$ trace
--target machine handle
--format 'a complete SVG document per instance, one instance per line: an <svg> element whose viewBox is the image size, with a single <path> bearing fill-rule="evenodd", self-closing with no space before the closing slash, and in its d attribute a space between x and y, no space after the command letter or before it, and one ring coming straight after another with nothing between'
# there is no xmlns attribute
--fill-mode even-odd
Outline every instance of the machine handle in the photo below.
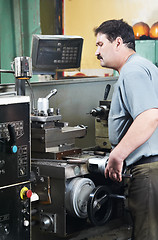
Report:
<svg viewBox="0 0 158 240"><path fill-rule="evenodd" d="M103 157L105 158L89 158L88 161L88 171L91 173L100 173L105 176L105 169L107 165L108 161L108 156ZM130 179L132 178L132 174L127 174L126 171L126 167L123 171L122 176L124 178L130 178Z"/></svg>
<svg viewBox="0 0 158 240"><path fill-rule="evenodd" d="M104 96L104 100L107 100L107 98L111 88L111 85L109 84L107 84L105 90Z"/></svg>
<svg viewBox="0 0 158 240"><path fill-rule="evenodd" d="M8 124L8 129L10 137L9 143L11 144L9 145L14 145L16 142L16 136L14 126L10 124Z"/></svg>
<svg viewBox="0 0 158 240"><path fill-rule="evenodd" d="M104 185L105 186L99 186L94 188L90 195L87 203L87 207L88 217L90 221L93 225L99 226L103 225L111 218L113 210L113 203L112 198L109 198L110 191L109 187Z"/></svg>
<svg viewBox="0 0 158 240"><path fill-rule="evenodd" d="M46 99L50 99L51 97L57 93L57 89L55 89L51 90L51 91L46 97Z"/></svg>
<svg viewBox="0 0 158 240"><path fill-rule="evenodd" d="M9 124L8 125L8 129L10 137L9 144L10 149L12 153L16 153L17 152L16 139L16 135L15 130L13 125Z"/></svg>

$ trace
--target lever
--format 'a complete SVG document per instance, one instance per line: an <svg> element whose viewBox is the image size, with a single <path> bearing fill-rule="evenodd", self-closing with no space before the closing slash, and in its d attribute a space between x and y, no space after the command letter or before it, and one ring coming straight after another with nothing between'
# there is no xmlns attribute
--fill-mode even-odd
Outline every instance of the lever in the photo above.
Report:
<svg viewBox="0 0 158 240"><path fill-rule="evenodd" d="M111 85L109 84L107 84L105 90L104 96L104 100L107 100L107 98L111 88Z"/></svg>
<svg viewBox="0 0 158 240"><path fill-rule="evenodd" d="M9 142L9 146L12 153L16 153L17 152L16 139L16 135L15 130L13 125L9 124L8 125L8 129L10 138Z"/></svg>
<svg viewBox="0 0 158 240"><path fill-rule="evenodd" d="M57 93L57 89L55 89L51 90L51 91L46 97L46 99L50 99L51 97Z"/></svg>

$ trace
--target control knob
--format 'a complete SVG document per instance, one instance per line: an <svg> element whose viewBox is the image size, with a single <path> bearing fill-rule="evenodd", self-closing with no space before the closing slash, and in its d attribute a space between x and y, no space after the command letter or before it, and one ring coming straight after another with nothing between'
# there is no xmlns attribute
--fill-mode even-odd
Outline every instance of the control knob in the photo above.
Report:
<svg viewBox="0 0 158 240"><path fill-rule="evenodd" d="M28 198L28 199L31 198L32 194L32 191L26 187L23 187L20 192L20 196L22 200L24 200Z"/></svg>

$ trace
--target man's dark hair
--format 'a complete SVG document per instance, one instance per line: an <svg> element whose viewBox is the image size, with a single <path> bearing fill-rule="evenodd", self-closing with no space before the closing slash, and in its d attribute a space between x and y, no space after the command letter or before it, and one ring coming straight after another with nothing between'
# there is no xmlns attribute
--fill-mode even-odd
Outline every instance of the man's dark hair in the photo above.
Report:
<svg viewBox="0 0 158 240"><path fill-rule="evenodd" d="M113 42L117 37L121 37L123 41L123 43L127 45L127 47L133 49L135 52L135 39L134 35L133 28L121 19L119 20L109 20L102 23L98 28L94 29L95 35L95 36L99 33L106 34L107 38L110 42Z"/></svg>

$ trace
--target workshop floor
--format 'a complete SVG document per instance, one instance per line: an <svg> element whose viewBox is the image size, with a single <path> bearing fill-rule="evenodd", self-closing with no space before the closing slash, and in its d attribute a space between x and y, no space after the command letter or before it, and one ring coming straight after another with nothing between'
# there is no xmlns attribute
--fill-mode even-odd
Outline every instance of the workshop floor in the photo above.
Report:
<svg viewBox="0 0 158 240"><path fill-rule="evenodd" d="M126 223L122 222L122 220L118 219L110 221L107 225L100 227L94 227L92 228L79 233L78 236L76 236L69 239L73 240L129 240L131 239L131 235L132 229L130 225Z"/></svg>
<svg viewBox="0 0 158 240"><path fill-rule="evenodd" d="M97 226L91 227L89 228L73 234L72 235L65 238L61 238L50 235L44 234L41 232L40 231L40 235L32 237L32 240L77 240L131 240L131 236L132 228L129 222L119 218L120 219L115 219L110 221L103 226Z"/></svg>

